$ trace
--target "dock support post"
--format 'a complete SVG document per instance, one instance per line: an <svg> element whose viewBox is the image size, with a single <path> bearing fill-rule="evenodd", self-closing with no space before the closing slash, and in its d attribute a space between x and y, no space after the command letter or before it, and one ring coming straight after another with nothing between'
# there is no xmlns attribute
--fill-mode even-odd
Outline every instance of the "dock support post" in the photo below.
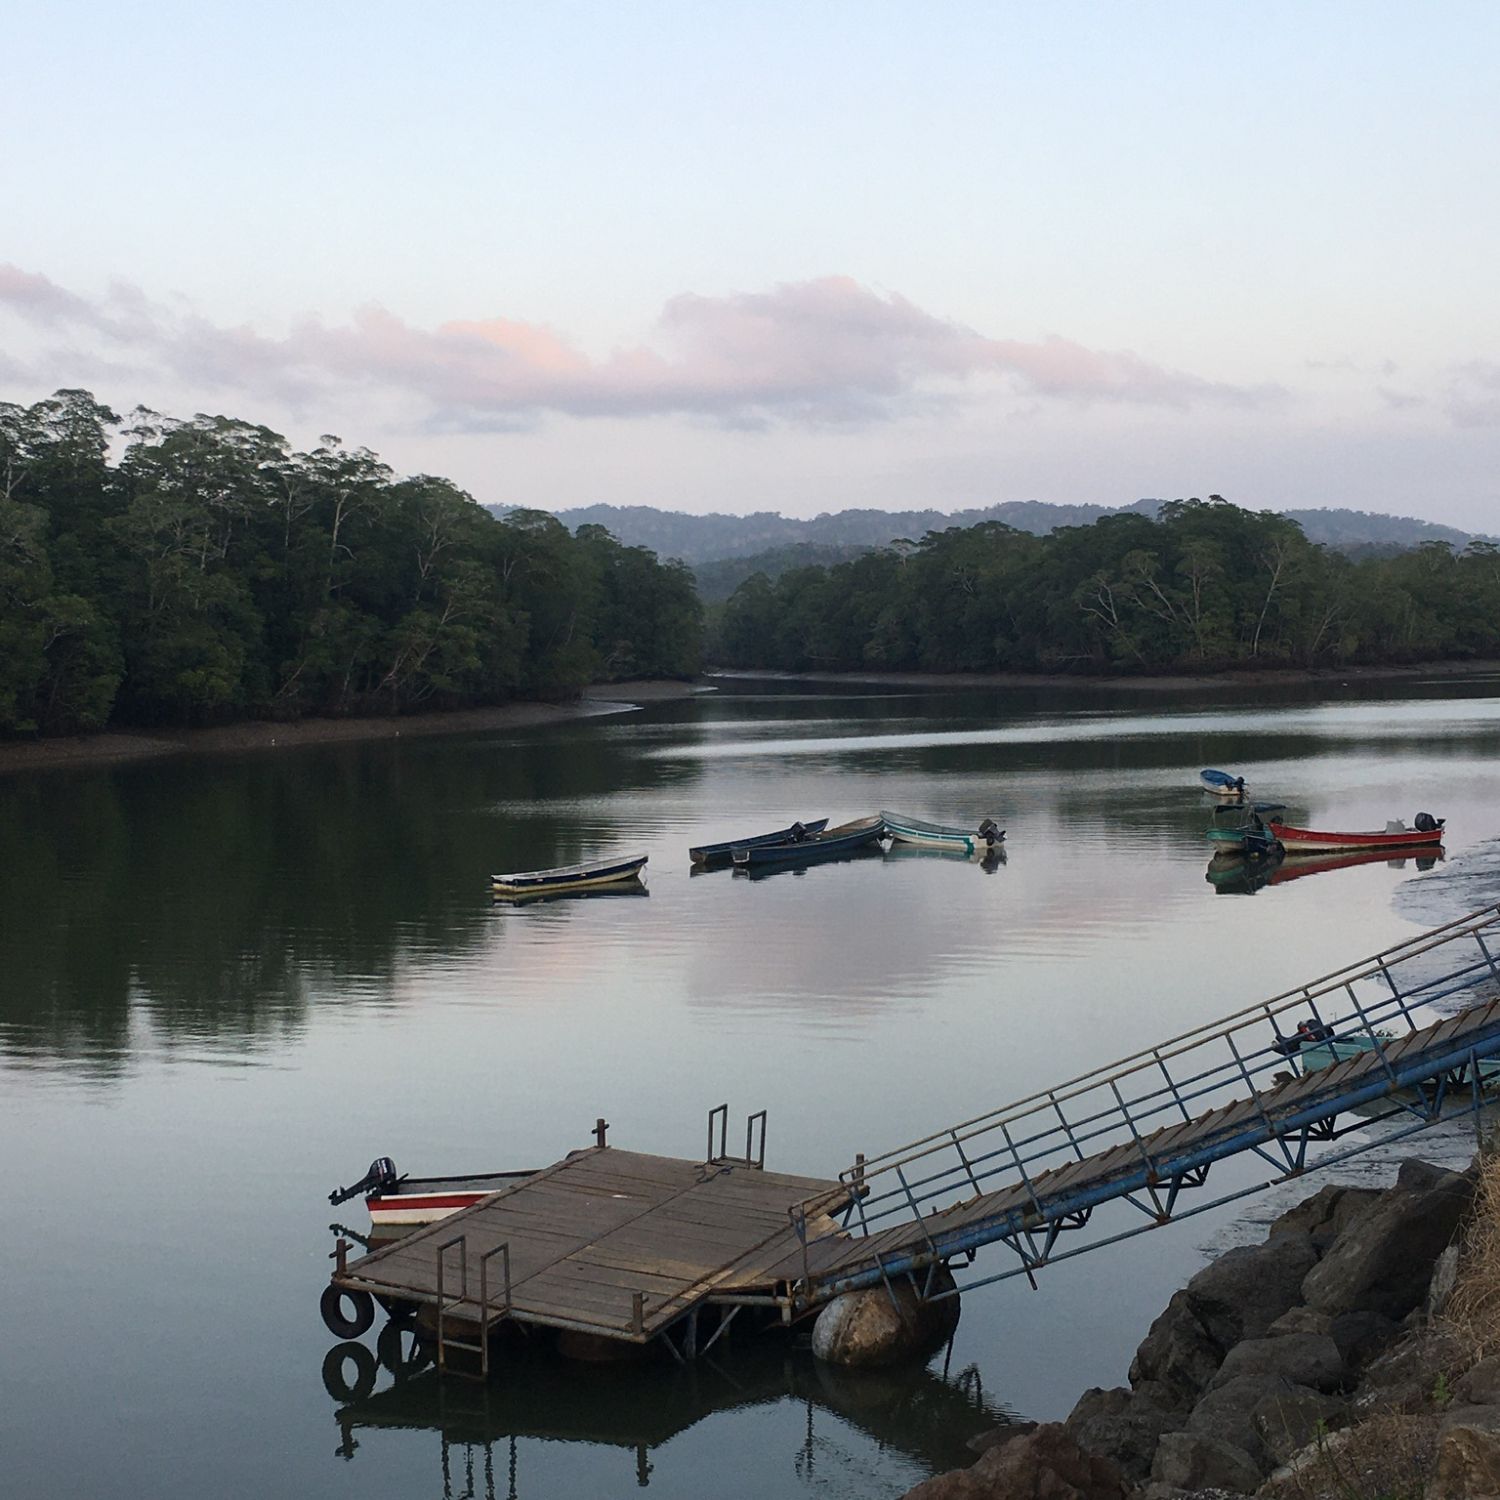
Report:
<svg viewBox="0 0 1500 1500"><path fill-rule="evenodd" d="M636 1291L632 1297L632 1330L637 1336L644 1333L644 1292Z"/></svg>
<svg viewBox="0 0 1500 1500"><path fill-rule="evenodd" d="M341 1236L336 1239L334 1254L336 1265L336 1274L345 1275L347 1268L347 1258L350 1245L348 1240Z"/></svg>
<svg viewBox="0 0 1500 1500"><path fill-rule="evenodd" d="M606 1147L606 1139L609 1123L602 1117L598 1117L595 1123L594 1132L595 1142L598 1147Z"/></svg>

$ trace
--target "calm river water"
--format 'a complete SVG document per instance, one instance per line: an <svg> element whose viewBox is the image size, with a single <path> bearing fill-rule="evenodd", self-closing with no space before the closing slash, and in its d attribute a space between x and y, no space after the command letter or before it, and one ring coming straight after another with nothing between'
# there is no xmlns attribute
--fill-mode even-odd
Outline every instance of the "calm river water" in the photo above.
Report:
<svg viewBox="0 0 1500 1500"><path fill-rule="evenodd" d="M331 1398L320 1372L331 1341L316 1312L331 1243L326 1193L384 1152L415 1173L491 1170L552 1162L608 1117L612 1144L679 1156L702 1152L707 1109L769 1110L768 1166L822 1175L1331 970L1418 930L1392 903L1398 885L1441 877L1379 862L1234 894L1207 882L1200 766L1227 766L1316 825L1366 827L1425 809L1450 819L1449 860L1500 832L1500 680L1227 693L802 691L766 682L543 731L169 761L0 779L0 1138L8 1213L0 1234L0 1494L92 1496L563 1496L888 1497L964 1457L963 1440L1007 1412L1055 1419L1088 1384L1117 1384L1150 1320L1231 1224L1229 1211L1173 1227L967 1297L955 1343L923 1369L862 1379L821 1370L799 1349L743 1343L693 1370L523 1367L482 1388L420 1375L355 1402ZM688 873L687 845L826 814L837 821L883 808L965 822L990 812L1008 829L1008 861L992 871L942 858L874 858L758 880ZM649 897L495 908L486 875L613 852L649 852Z"/></svg>

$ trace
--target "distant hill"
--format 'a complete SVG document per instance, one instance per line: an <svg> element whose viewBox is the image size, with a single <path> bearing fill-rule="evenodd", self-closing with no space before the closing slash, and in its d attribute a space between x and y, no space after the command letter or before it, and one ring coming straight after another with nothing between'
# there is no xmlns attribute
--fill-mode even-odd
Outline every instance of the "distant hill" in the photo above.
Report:
<svg viewBox="0 0 1500 1500"><path fill-rule="evenodd" d="M799 547L866 550L887 545L897 538L919 539L926 532L998 521L1039 535L1061 527L1092 524L1103 516L1125 510L1155 516L1163 500L1147 498L1123 507L1018 501L958 511L850 509L800 520L769 510L741 516L715 513L700 516L642 506L593 505L554 513L573 530L585 524L601 524L626 546L645 546L664 558L677 558L693 566L739 559L784 558L779 564L758 564L767 572L814 561L844 560L807 556L796 562L782 556ZM1340 508L1284 511L1302 526L1310 540L1352 552L1411 548L1436 539L1462 548L1474 535L1430 521ZM502 515L509 507L491 507Z"/></svg>
<svg viewBox="0 0 1500 1500"><path fill-rule="evenodd" d="M1300 524L1309 539L1337 549L1410 548L1428 541L1447 542L1460 549L1473 539L1496 540L1483 534L1472 534L1444 525L1413 518L1347 509L1284 510L1284 515Z"/></svg>

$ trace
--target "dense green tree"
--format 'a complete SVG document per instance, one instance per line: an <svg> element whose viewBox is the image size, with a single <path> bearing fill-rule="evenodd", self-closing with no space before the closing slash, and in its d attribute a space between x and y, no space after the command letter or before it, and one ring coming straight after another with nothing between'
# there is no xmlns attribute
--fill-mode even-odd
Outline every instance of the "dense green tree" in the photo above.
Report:
<svg viewBox="0 0 1500 1500"><path fill-rule="evenodd" d="M329 436L304 454L266 427L212 414L179 420L141 408L132 415L117 462L110 462L116 416L83 391L63 391L29 408L0 403L0 733L64 732L116 723L197 723L255 716L404 711L502 702L516 694L565 695L597 675L691 675L700 665L703 621L690 573L594 528L577 538L551 516L519 511L501 521L448 481L424 474L399 481L375 454Z"/></svg>
<svg viewBox="0 0 1500 1500"><path fill-rule="evenodd" d="M1283 516L1245 510L1217 496L1165 502L1157 519L1138 512L1113 513L1094 523L1035 537L994 521L936 532L829 568L811 567L749 579L727 600L719 620L713 654L730 665L798 670L820 667L950 672L975 670L1174 672L1249 665L1307 665L1500 655L1500 549L1479 541L1457 556L1446 542L1432 541L1390 557L1349 558L1310 543L1297 523Z"/></svg>

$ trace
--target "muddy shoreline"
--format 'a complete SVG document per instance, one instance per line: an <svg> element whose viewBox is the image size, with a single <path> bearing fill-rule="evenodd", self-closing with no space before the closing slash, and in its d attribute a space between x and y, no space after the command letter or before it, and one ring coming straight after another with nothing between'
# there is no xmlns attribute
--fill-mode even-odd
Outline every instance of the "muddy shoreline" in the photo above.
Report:
<svg viewBox="0 0 1500 1500"><path fill-rule="evenodd" d="M631 711L645 703L686 698L711 689L680 681L636 681L589 686L578 698L564 703L516 702L491 707L395 717L304 720L284 723L254 721L209 728L177 730L121 730L64 738L0 743L0 774L115 763L186 754L214 754L293 749L308 746L527 728Z"/></svg>

